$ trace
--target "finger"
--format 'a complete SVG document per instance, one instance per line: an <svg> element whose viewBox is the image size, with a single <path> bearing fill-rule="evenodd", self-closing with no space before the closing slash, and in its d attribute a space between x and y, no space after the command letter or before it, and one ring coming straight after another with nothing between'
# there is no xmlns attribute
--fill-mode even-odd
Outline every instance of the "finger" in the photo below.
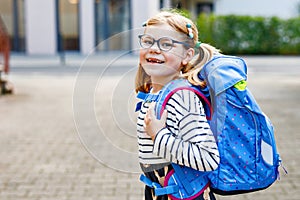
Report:
<svg viewBox="0 0 300 200"><path fill-rule="evenodd" d="M152 102L149 106L148 113L149 111L149 116L153 118L155 118L155 102Z"/></svg>
<svg viewBox="0 0 300 200"><path fill-rule="evenodd" d="M149 108L151 108L153 111L156 103L156 101L155 103L154 101L150 103Z"/></svg>
<svg viewBox="0 0 300 200"><path fill-rule="evenodd" d="M166 121L167 117L167 113L168 113L166 109L165 109L162 114L161 119L161 120Z"/></svg>
<svg viewBox="0 0 300 200"><path fill-rule="evenodd" d="M144 119L145 124L148 125L150 123L151 119L151 118L148 112L147 112Z"/></svg>
<svg viewBox="0 0 300 200"><path fill-rule="evenodd" d="M147 110L144 121L145 121L146 124L149 124L150 123L152 118L151 115L151 111L149 110Z"/></svg>

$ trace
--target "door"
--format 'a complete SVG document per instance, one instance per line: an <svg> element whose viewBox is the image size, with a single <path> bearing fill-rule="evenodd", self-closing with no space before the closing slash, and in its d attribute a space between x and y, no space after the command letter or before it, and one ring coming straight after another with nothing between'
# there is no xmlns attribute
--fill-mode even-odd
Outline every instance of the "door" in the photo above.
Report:
<svg viewBox="0 0 300 200"><path fill-rule="evenodd" d="M59 52L64 51L79 51L80 48L79 43L79 11L78 13L79 7L79 0L56 0L57 12L57 34L58 42L57 40L58 46L58 50Z"/></svg>

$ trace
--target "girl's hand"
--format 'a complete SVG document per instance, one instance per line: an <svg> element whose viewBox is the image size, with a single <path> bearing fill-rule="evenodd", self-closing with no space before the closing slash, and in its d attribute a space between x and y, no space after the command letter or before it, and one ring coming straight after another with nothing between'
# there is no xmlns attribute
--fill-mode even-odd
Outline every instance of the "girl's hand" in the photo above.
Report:
<svg viewBox="0 0 300 200"><path fill-rule="evenodd" d="M149 135L153 141L156 135L161 129L165 127L167 115L167 110L164 110L162 116L160 120L159 120L156 118L154 109L155 107L155 103L151 103L145 116L144 122L145 122L144 128L148 136Z"/></svg>

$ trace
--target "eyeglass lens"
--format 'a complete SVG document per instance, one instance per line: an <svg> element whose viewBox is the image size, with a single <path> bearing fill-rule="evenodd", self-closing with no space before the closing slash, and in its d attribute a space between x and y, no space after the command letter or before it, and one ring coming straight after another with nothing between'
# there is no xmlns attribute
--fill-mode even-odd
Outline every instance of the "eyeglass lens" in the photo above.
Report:
<svg viewBox="0 0 300 200"><path fill-rule="evenodd" d="M155 43L156 42L157 42L159 49L163 51L169 51L173 46L173 40L167 37L159 38L161 39L156 40L152 37L148 35L142 35L138 37L140 38L140 44L142 48L148 48L152 47Z"/></svg>

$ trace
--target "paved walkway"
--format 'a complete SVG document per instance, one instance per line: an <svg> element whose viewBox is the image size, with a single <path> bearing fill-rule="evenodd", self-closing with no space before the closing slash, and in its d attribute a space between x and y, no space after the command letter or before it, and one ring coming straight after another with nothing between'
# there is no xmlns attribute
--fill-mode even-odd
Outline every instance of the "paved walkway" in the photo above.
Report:
<svg viewBox="0 0 300 200"><path fill-rule="evenodd" d="M142 185L138 180L139 172L136 156L137 149L136 145L133 107L134 103L133 84L135 68L125 66L136 62L136 58L130 57L117 62L121 63L113 70L109 67L92 73L83 73L76 77L75 70L51 73L51 67L55 67L59 70L60 62L58 58L46 60L38 57L35 64L30 65L30 59L19 56L12 61L12 70L9 77L15 87L15 95L0 96L0 199L7 200L103 200L138 200L142 199ZM218 197L218 199L265 200L293 200L300 199L299 144L300 146L300 108L299 104L300 96L300 63L298 57L246 57L249 64L249 85L264 111L270 116L276 128L276 136L279 151L289 172L287 176L282 173L281 180L266 190L251 194L232 197ZM76 60L67 60L67 67L78 67L81 57ZM100 66L95 59L90 65ZM103 65L103 57L99 57ZM47 70L40 70L47 66Z"/></svg>

